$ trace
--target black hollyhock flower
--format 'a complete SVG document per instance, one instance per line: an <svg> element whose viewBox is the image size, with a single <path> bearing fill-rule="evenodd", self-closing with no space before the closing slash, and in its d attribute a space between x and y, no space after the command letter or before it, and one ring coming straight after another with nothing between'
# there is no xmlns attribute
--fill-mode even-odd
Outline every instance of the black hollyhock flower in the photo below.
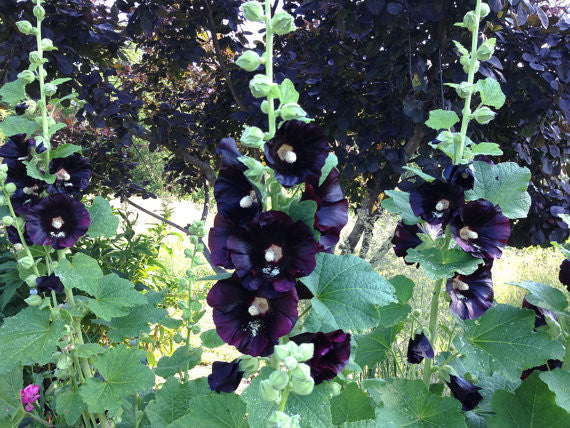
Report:
<svg viewBox="0 0 570 428"><path fill-rule="evenodd" d="M65 194L60 193L51 195L37 203L33 207L29 209L26 215L26 230L32 242L37 245L47 246L51 246L55 249L61 249L73 246L81 236L85 235L90 224L90 216L82 202L74 200Z"/></svg>
<svg viewBox="0 0 570 428"><path fill-rule="evenodd" d="M262 200L261 195L258 190L254 187L244 174L246 166L237 159L242 155L238 152L234 139L226 138L221 141L217 148L217 153L221 155L222 161L220 172L218 177L214 186L214 193L218 208L218 212L225 217L237 224L246 224L262 210Z"/></svg>
<svg viewBox="0 0 570 428"><path fill-rule="evenodd" d="M549 359L546 364L528 369L523 371L520 377L520 379L524 381L532 372L537 371L551 371L557 368L562 368L562 361L558 360Z"/></svg>
<svg viewBox="0 0 570 428"><path fill-rule="evenodd" d="M267 297L264 293L257 291L250 291L243 288L239 279L235 275L228 279L217 282L208 293L207 302L213 309L213 318L218 335L227 343L235 347L241 352L255 357L260 356L267 356L271 354L279 338L289 333L297 321L298 314L297 310L298 298L295 290L281 293L276 297Z"/></svg>
<svg viewBox="0 0 570 428"><path fill-rule="evenodd" d="M535 313L535 319L534 326L535 330L539 327L547 325L547 317L555 321L557 320L557 316L552 312L540 307L534 305L528 302L525 294L522 304L522 308L533 310Z"/></svg>
<svg viewBox="0 0 570 428"><path fill-rule="evenodd" d="M489 201L483 199L479 199L465 204L454 217L450 223L450 230L458 245L465 251L478 258L500 258L502 254L502 250L506 244L511 232L510 226L508 218L503 215L500 207L494 205Z"/></svg>
<svg viewBox="0 0 570 428"><path fill-rule="evenodd" d="M7 237L9 241L13 244L22 244L20 237L16 228L16 227L12 226L8 226L7 228L6 226ZM23 234L26 245L32 245L32 243L26 231L24 229Z"/></svg>
<svg viewBox="0 0 570 428"><path fill-rule="evenodd" d="M560 267L559 276L559 280L562 284L566 286L569 292L570 292L570 260L564 260L561 265Z"/></svg>
<svg viewBox="0 0 570 428"><path fill-rule="evenodd" d="M314 343L314 353L312 358L305 363L311 367L311 374L316 384L320 384L325 380L332 380L346 365L350 357L350 334L346 333L341 330L336 330L329 333L316 332L318 333L302 333L289 339L299 345L303 343Z"/></svg>
<svg viewBox="0 0 570 428"><path fill-rule="evenodd" d="M450 375L450 381L446 382L452 393L453 397L462 403L462 410L467 411L473 410L483 398L479 392L477 392L483 388L477 386L458 376Z"/></svg>
<svg viewBox="0 0 570 428"><path fill-rule="evenodd" d="M446 182L456 184L460 186L465 190L472 189L474 185L475 178L474 177L474 170L472 164L468 164L454 165L453 164L446 167L443 172L443 176Z"/></svg>
<svg viewBox="0 0 570 428"><path fill-rule="evenodd" d="M62 282L59 277L52 273L51 275L38 277L36 281L38 292L50 293L52 289L56 294L62 294L64 291L64 286Z"/></svg>
<svg viewBox="0 0 570 428"><path fill-rule="evenodd" d="M15 111L16 115L20 116L24 114L28 108L28 107L27 103L20 103L15 106Z"/></svg>
<svg viewBox="0 0 570 428"><path fill-rule="evenodd" d="M216 392L219 394L222 392L230 393L236 390L243 378L244 372L239 370L239 359L236 359L228 363L227 362L215 361L212 365L212 372L208 377L208 383L211 390Z"/></svg>
<svg viewBox="0 0 570 428"><path fill-rule="evenodd" d="M439 224L446 225L457 209L463 204L464 200L463 188L455 184L444 182L440 180L434 180L432 183L426 182L415 188L410 193L410 204L414 214L432 225Z"/></svg>
<svg viewBox="0 0 570 428"><path fill-rule="evenodd" d="M480 265L476 271L469 275L456 275L447 281L446 290L451 297L450 308L452 312L456 314L462 319L475 319L482 315L486 310L490 308L493 302L494 294L491 271L492 264L492 260L488 260L485 264Z"/></svg>
<svg viewBox="0 0 570 428"><path fill-rule="evenodd" d="M0 157L4 158L4 162L10 166L14 166L16 164L30 159L32 149L35 148L37 154L45 151L45 147L42 142L37 148L34 138L26 139L26 134L16 134L18 135L11 136L7 142L0 147Z"/></svg>
<svg viewBox="0 0 570 428"><path fill-rule="evenodd" d="M76 194L88 187L92 175L92 171L88 160L78 153L74 154L65 158L60 158L54 159L50 162L49 169L50 173L56 175L56 180L54 184L48 186L49 193L66 193L72 195Z"/></svg>
<svg viewBox="0 0 570 428"><path fill-rule="evenodd" d="M287 214L277 211L262 212L242 231L237 229L229 235L226 244L237 275L242 281L244 287L250 290L263 290L267 292L282 292L294 289L297 278L309 275L316 266L315 254L317 245L312 233L308 226L302 221L294 222Z"/></svg>
<svg viewBox="0 0 570 428"><path fill-rule="evenodd" d="M341 231L348 221L348 201L344 197L339 181L339 171L333 168L322 184L318 185L319 179L313 176L309 177L306 182L305 191L302 196L301 200L314 200L317 204L317 208L314 226L321 234L319 241L319 251L333 253L335 247L339 240Z"/></svg>
<svg viewBox="0 0 570 428"><path fill-rule="evenodd" d="M209 248L211 252L211 260L214 265L221 266L227 269L234 269L235 267L231 261L230 254L227 247L227 240L230 234L237 233L242 229L221 215L217 214L214 220L214 226L210 229L208 239Z"/></svg>
<svg viewBox="0 0 570 428"><path fill-rule="evenodd" d="M297 120L290 120L283 123L276 133L274 137L265 144L265 155L268 165L274 169L276 178L283 186L288 187L301 183L310 175L320 177L322 168L329 153L329 144L325 135L317 125L305 123Z"/></svg>
<svg viewBox="0 0 570 428"><path fill-rule="evenodd" d="M444 232L440 225L431 225L427 222L425 225L419 224L413 225L409 225L400 220L397 225L391 242L394 246L393 248L397 257L402 257L407 265L414 265L406 261L405 260L408 249L415 248L422 243L421 239L418 236L419 233L429 234L434 238L439 236Z"/></svg>
<svg viewBox="0 0 570 428"><path fill-rule="evenodd" d="M409 339L408 347L407 352L407 359L409 363L414 364L418 364L422 362L426 358L434 358L434 351L428 339L423 332L421 334L417 334L412 338Z"/></svg>
<svg viewBox="0 0 570 428"><path fill-rule="evenodd" d="M297 281L295 285L295 288L297 292L298 296L300 300L306 300L311 299L315 296L314 295L302 282L298 281Z"/></svg>
<svg viewBox="0 0 570 428"><path fill-rule="evenodd" d="M27 173L26 166L20 162L15 162L8 167L6 183L14 183L16 186L16 192L10 197L15 213L19 215L24 215L30 207L40 200L40 196L45 187L45 182L30 177Z"/></svg>

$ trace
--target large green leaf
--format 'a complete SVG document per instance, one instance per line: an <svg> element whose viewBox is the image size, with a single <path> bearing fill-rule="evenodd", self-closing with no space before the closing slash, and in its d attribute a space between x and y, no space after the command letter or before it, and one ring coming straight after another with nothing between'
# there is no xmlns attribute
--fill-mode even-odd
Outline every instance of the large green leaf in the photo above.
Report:
<svg viewBox="0 0 570 428"><path fill-rule="evenodd" d="M119 218L112 213L112 209L108 201L104 198L98 196L94 198L91 206L87 208L91 217L91 222L88 230L87 235L94 238L101 237L112 237L116 235L117 230L119 223Z"/></svg>
<svg viewBox="0 0 570 428"><path fill-rule="evenodd" d="M475 200L481 198L488 200L499 206L506 217L513 219L526 217L531 204L531 198L527 191L531 175L530 170L525 167L521 167L515 163L509 162L492 165L479 161L473 163L475 176L475 181L473 189L466 192L466 199L471 200Z"/></svg>
<svg viewBox="0 0 570 428"><path fill-rule="evenodd" d="M416 216L415 216L409 202L409 193L393 190L389 190L384 193L389 197L382 200L381 205L383 208L392 213L400 215L406 224L417 224L421 220Z"/></svg>
<svg viewBox="0 0 570 428"><path fill-rule="evenodd" d="M461 274L468 275L474 272L482 261L482 259L475 258L462 250L457 248L446 250L432 247L419 250L413 248L408 251L405 260L411 263L419 263L422 267L427 277L433 280L452 278L456 272Z"/></svg>
<svg viewBox="0 0 570 428"><path fill-rule="evenodd" d="M399 302L386 305L379 308L379 313L380 319L378 324L384 327L389 327L398 324L406 319L411 311L411 306L407 303L413 294L414 282L410 279L402 275L398 275L390 279L389 282L394 286L396 296Z"/></svg>
<svg viewBox="0 0 570 428"><path fill-rule="evenodd" d="M564 347L558 342L550 339L546 333L533 331L535 315L533 311L521 309L506 305L497 305L490 308L478 320L465 320L464 325L464 335L458 335L454 340L454 344L457 350L463 354L466 367L473 373L476 373L481 364L488 365L492 373L498 373L510 379L515 380L520 377L522 370L543 364L549 359L561 359L564 353Z"/></svg>
<svg viewBox="0 0 570 428"><path fill-rule="evenodd" d="M110 348L102 355L97 357L93 366L103 378L103 381L96 378L90 378L79 388L79 393L84 402L88 404L89 412L102 413L106 410L115 411L122 407L121 397L136 393L141 390L149 390L154 386L155 376L148 367L140 363L140 359L146 356L146 351L137 349L129 348L122 344L114 348Z"/></svg>
<svg viewBox="0 0 570 428"><path fill-rule="evenodd" d="M499 109L504 105L506 98L504 94L501 89L500 84L494 79L489 77L485 79L480 80L476 83L475 88L480 94L482 103L489 106Z"/></svg>
<svg viewBox="0 0 570 428"><path fill-rule="evenodd" d="M98 317L108 321L115 317L121 317L129 314L129 309L147 303L146 297L135 289L133 284L129 281L120 277L116 274L112 273L99 278L97 289L93 290L91 294L94 298L88 300L87 306Z"/></svg>
<svg viewBox="0 0 570 428"><path fill-rule="evenodd" d="M172 356L164 356L159 360L157 365L154 370L155 374L164 378L167 378L187 369L189 370L196 366L201 361L202 350L199 348L194 348L188 349L185 345L175 350Z"/></svg>
<svg viewBox="0 0 570 428"><path fill-rule="evenodd" d="M551 391L555 393L555 400L557 405L565 409L570 413L570 372L562 369L553 369L555 370L540 373L540 378L548 387Z"/></svg>
<svg viewBox="0 0 570 428"><path fill-rule="evenodd" d="M313 272L308 276L300 279L315 296L311 301L315 316L322 320L322 325L332 329L364 330L376 326L378 322L378 310L376 305L385 305L396 301L393 286L373 269L368 262L350 254L342 256L324 253L319 253L316 258L317 264Z"/></svg>
<svg viewBox="0 0 570 428"><path fill-rule="evenodd" d="M0 124L0 131L7 137L9 137L18 134L26 134L30 136L38 129L39 125L34 121L28 119L22 116L7 116Z"/></svg>
<svg viewBox="0 0 570 428"><path fill-rule="evenodd" d="M78 426L76 424L84 410L87 410L87 405L80 396L78 391L73 391L69 389L57 394L56 403L56 408L58 415L63 416L69 426Z"/></svg>
<svg viewBox="0 0 570 428"><path fill-rule="evenodd" d="M60 261L54 272L61 280L66 287L71 288L76 288L90 294L95 293L98 287L98 280L103 277L103 273L96 260L82 253L76 253L71 262L66 259Z"/></svg>
<svg viewBox="0 0 570 428"><path fill-rule="evenodd" d="M450 129L455 123L459 122L459 118L455 112L450 110L445 110L439 109L437 110L433 110L429 112L429 119L424 123L429 127L437 131L441 129Z"/></svg>
<svg viewBox="0 0 570 428"><path fill-rule="evenodd" d="M72 144L61 144L55 149L50 152L50 156L52 159L59 158L64 158L78 152L80 152L84 149L81 146Z"/></svg>
<svg viewBox="0 0 570 428"><path fill-rule="evenodd" d="M22 404L20 393L23 386L22 366L18 365L12 370L0 376L0 426L8 426L13 427L17 426L25 414Z"/></svg>
<svg viewBox="0 0 570 428"><path fill-rule="evenodd" d="M309 227L315 237L315 239L319 239L320 234L314 227L315 219L315 215L317 208L317 204L315 201L311 200L302 201L298 200L293 200L287 209L287 214L291 217L293 221L301 220Z"/></svg>
<svg viewBox="0 0 570 428"><path fill-rule="evenodd" d="M517 427L522 428L527 428L559 427L570 426L570 413L556 405L554 392L550 391L545 383L540 380L538 372L533 372L521 385L514 393L500 390L496 392L492 400L493 409L496 414L488 420L488 424L489 428Z"/></svg>
<svg viewBox="0 0 570 428"><path fill-rule="evenodd" d="M352 422L369 419L375 419L375 413L371 398L365 391L361 390L355 382L347 385L345 389L338 396L331 398L331 407L332 423L335 425L340 425L346 422Z"/></svg>
<svg viewBox="0 0 570 428"><path fill-rule="evenodd" d="M544 284L530 281L526 281L522 282L513 282L508 284L522 288L530 292L526 297L526 300L533 305L558 313L564 311L568 306L568 300L564 293L560 290Z"/></svg>
<svg viewBox="0 0 570 428"><path fill-rule="evenodd" d="M200 336L201 342L202 342L202 346L211 349L224 345L225 342L220 338L215 328L203 332Z"/></svg>
<svg viewBox="0 0 570 428"><path fill-rule="evenodd" d="M23 79L17 79L3 85L0 89L0 102L7 104L14 105L18 104L21 101L26 98L26 93L25 89L26 83Z"/></svg>
<svg viewBox="0 0 570 428"><path fill-rule="evenodd" d="M197 397L190 401L191 412L170 425L169 428L186 428L190 427L197 428L246 428L248 424L245 418L246 414L246 406L238 394L221 394L211 393Z"/></svg>
<svg viewBox="0 0 570 428"><path fill-rule="evenodd" d="M370 333L365 335L355 335L356 349L355 362L362 367L367 366L370 368L374 367L376 363L383 361L387 356L391 349L392 344L403 327L403 323L389 327L383 327L382 324Z"/></svg>
<svg viewBox="0 0 570 428"><path fill-rule="evenodd" d="M27 307L14 316L5 319L0 329L0 374L8 372L20 364L27 365L39 364L44 365L51 361L52 355L57 349L58 340L67 333L64 323L60 320L50 321L50 310L41 310L36 307Z"/></svg>

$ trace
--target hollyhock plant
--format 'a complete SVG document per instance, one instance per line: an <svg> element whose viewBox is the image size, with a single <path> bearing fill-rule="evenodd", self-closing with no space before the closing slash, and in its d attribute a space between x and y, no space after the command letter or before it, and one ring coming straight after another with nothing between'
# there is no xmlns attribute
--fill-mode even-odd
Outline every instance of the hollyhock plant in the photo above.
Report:
<svg viewBox="0 0 570 428"><path fill-rule="evenodd" d="M335 247L339 240L341 231L348 221L348 201L344 197L339 181L340 173L334 167L320 186L319 179L314 176L309 176L305 184L305 190L302 196L301 200L314 200L317 204L317 208L314 226L321 234L319 241L319 251L333 253Z"/></svg>
<svg viewBox="0 0 570 428"><path fill-rule="evenodd" d="M40 386L34 384L30 384L20 391L21 400L24 407L27 412L31 412L34 408L33 403L40 398L39 392Z"/></svg>
<svg viewBox="0 0 570 428"><path fill-rule="evenodd" d="M559 276L559 280L562 284L566 286L569 292L570 292L570 260L564 260L561 265L560 267Z"/></svg>
<svg viewBox="0 0 570 428"><path fill-rule="evenodd" d="M510 226L508 218L503 215L501 209L489 201L481 199L465 203L450 222L450 229L453 236L458 245L465 251L478 258L500 258L511 232Z"/></svg>
<svg viewBox="0 0 570 428"><path fill-rule="evenodd" d="M316 125L296 120L290 120L283 123L273 138L266 143L264 148L267 164L274 169L277 180L285 187L290 187L303 182L309 176L320 177L322 168L329 153L329 143L321 129Z"/></svg>
<svg viewBox="0 0 570 428"><path fill-rule="evenodd" d="M543 308L534 305L528 302L525 294L522 304L522 308L533 310L535 313L535 319L534 326L535 330L539 327L547 325L547 318L556 321L558 316L552 312Z"/></svg>
<svg viewBox="0 0 570 428"><path fill-rule="evenodd" d="M51 275L38 277L36 280L37 288L38 291L44 293L51 293L52 289L56 294L62 294L64 291L64 285L59 277L52 273Z"/></svg>
<svg viewBox="0 0 570 428"><path fill-rule="evenodd" d="M394 246L393 248L396 256L404 258L405 263L409 265L413 265L405 260L408 249L415 248L423 242L417 235L421 233L429 234L433 239L443 234L443 230L440 225L430 225L429 223L423 224L409 225L400 220L397 225L393 236L391 242Z"/></svg>
<svg viewBox="0 0 570 428"><path fill-rule="evenodd" d="M24 215L28 210L32 206L40 199L40 196L45 187L45 182L33 178L28 176L25 165L19 162L18 162L8 167L6 183L14 183L16 186L16 192L10 197L15 213L19 215Z"/></svg>
<svg viewBox="0 0 570 428"><path fill-rule="evenodd" d="M415 215L421 218L430 224L445 226L456 211L464 202L463 188L455 184L444 182L440 180L435 180L432 182L426 182L414 188L410 193L410 205Z"/></svg>
<svg viewBox="0 0 570 428"><path fill-rule="evenodd" d="M294 289L275 296L269 296L259 291L251 291L244 289L238 277L234 274L231 278L217 282L208 293L207 302L213 309L213 318L218 334L223 341L235 347L241 352L255 357L270 355L279 338L289 333L297 321L298 314L297 310L298 296Z"/></svg>
<svg viewBox="0 0 570 428"><path fill-rule="evenodd" d="M480 265L475 272L469 275L462 275L458 274L451 278L447 281L446 290L451 299L450 306L451 311L456 314L462 319L475 319L482 315L486 310L490 308L493 302L494 294L491 271L492 264L492 260L487 260L484 264Z"/></svg>
<svg viewBox="0 0 570 428"><path fill-rule="evenodd" d="M22 161L28 161L31 157L32 149L35 148L37 154L45 151L45 147L42 142L37 148L34 138L27 139L25 134L18 134L9 138L9 139L5 144L0 147L0 157L4 158L4 163L8 164L8 166L12 167Z"/></svg>
<svg viewBox="0 0 570 428"><path fill-rule="evenodd" d="M92 171L88 160L77 152L68 157L54 159L50 162L49 169L50 173L55 175L56 179L55 183L48 186L49 193L66 193L72 195L84 190L88 187L92 175Z"/></svg>
<svg viewBox="0 0 570 428"><path fill-rule="evenodd" d="M7 228L6 226L7 237L8 239L11 243L17 245L15 244L22 245L21 240L17 229L13 226L8 226ZM28 245L32 245L32 243L25 229L23 233L25 242Z"/></svg>
<svg viewBox="0 0 570 428"><path fill-rule="evenodd" d="M473 188L475 179L474 176L474 170L472 164L465 164L455 165L451 164L445 168L443 172L443 176L446 182L456 184L462 187L463 189L468 190Z"/></svg>
<svg viewBox="0 0 570 428"><path fill-rule="evenodd" d="M90 216L82 202L74 200L65 194L60 193L51 195L37 203L33 207L29 209L26 215L26 230L32 242L37 245L47 246L51 246L55 249L61 249L73 246L81 236L85 235L90 224Z"/></svg>
<svg viewBox="0 0 570 428"><path fill-rule="evenodd" d="M409 363L414 364L418 364L422 362L426 358L434 358L434 351L428 339L423 332L409 339L407 353L407 359Z"/></svg>
<svg viewBox="0 0 570 428"><path fill-rule="evenodd" d="M327 333L318 332L316 333L303 333L289 338L298 345L304 343L314 343L314 353L312 358L306 362L311 367L311 374L316 384L320 384L325 380L332 380L347 364L350 357L350 334L346 333L341 330L337 330Z"/></svg>
<svg viewBox="0 0 570 428"><path fill-rule="evenodd" d="M315 257L317 244L309 227L302 221L294 222L287 214L277 211L267 211L252 220L243 231L234 231L228 236L226 244L232 261L236 268L236 274L242 281L244 287L250 290L262 290L269 292L277 293L294 289L297 278L309 275L315 267L316 263Z"/></svg>
<svg viewBox="0 0 570 428"><path fill-rule="evenodd" d="M215 361L212 365L212 372L208 377L208 383L211 390L216 392L219 394L222 392L230 393L236 390L240 383L245 372L239 369L240 364L239 359L236 359L231 362L227 362Z"/></svg>
<svg viewBox="0 0 570 428"><path fill-rule="evenodd" d="M452 393L453 397L462 403L462 410L467 411L473 410L483 398L479 392L482 388L477 386L458 376L450 375L450 381L446 382Z"/></svg>

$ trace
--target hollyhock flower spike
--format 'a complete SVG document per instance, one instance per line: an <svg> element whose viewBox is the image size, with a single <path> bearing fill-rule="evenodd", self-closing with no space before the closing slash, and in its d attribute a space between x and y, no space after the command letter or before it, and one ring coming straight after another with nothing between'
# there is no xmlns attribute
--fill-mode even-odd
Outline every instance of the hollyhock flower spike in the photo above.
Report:
<svg viewBox="0 0 570 428"><path fill-rule="evenodd" d="M32 242L37 245L47 246L51 246L55 249L61 249L71 247L76 243L78 239L86 233L90 224L90 216L82 202L74 200L65 194L59 193L51 195L34 205L26 214L26 230Z"/></svg>
<svg viewBox="0 0 570 428"><path fill-rule="evenodd" d="M78 153L75 153L69 157L63 158L53 159L50 163L49 169L51 174L55 175L56 179L55 183L48 186L48 193L66 193L72 195L76 194L88 187L92 175L92 171L88 160Z"/></svg>
<svg viewBox="0 0 570 428"><path fill-rule="evenodd" d="M564 260L561 265L560 267L559 276L559 280L562 284L566 286L569 292L570 292L570 260Z"/></svg>
<svg viewBox="0 0 570 428"><path fill-rule="evenodd" d="M428 339L423 332L409 339L408 347L407 352L407 359L409 363L414 364L418 364L422 362L426 358L434 358L434 351Z"/></svg>
<svg viewBox="0 0 570 428"><path fill-rule="evenodd" d="M244 372L239 369L240 364L238 359L236 359L228 363L227 362L215 361L212 365L212 372L208 377L208 383L211 390L216 392L219 394L222 392L230 393L236 390L243 378Z"/></svg>
<svg viewBox="0 0 570 428"><path fill-rule="evenodd" d="M34 408L33 403L40 398L39 391L40 388L39 385L30 384L20 391L21 400L24 407L27 412L31 412Z"/></svg>
<svg viewBox="0 0 570 428"><path fill-rule="evenodd" d="M290 120L283 123L277 131L274 137L266 143L264 148L267 164L274 169L277 180L285 187L291 187L304 181L310 175L320 177L322 168L329 153L329 144L327 138L318 126L297 120Z"/></svg>
<svg viewBox="0 0 570 428"><path fill-rule="evenodd" d="M490 308L493 302L494 294L491 271L492 263L492 259L482 264L475 272L469 275L456 275L447 281L446 290L451 298L450 307L451 311L456 314L462 319L475 319L482 315L486 310Z"/></svg>
<svg viewBox="0 0 570 428"><path fill-rule="evenodd" d="M231 278L217 282L208 293L207 302L213 309L213 318L218 335L227 343L235 347L241 352L254 357L270 355L279 338L289 333L297 321L298 314L297 310L298 298L294 289L272 297L258 291L250 291L243 288L238 277L234 274Z"/></svg>
<svg viewBox="0 0 570 428"><path fill-rule="evenodd" d="M535 317L534 328L535 330L539 327L547 325L547 318L550 318L552 320L557 321L557 316L552 312L540 307L534 305L528 302L525 294L522 304L522 308L533 310L535 313Z"/></svg>
<svg viewBox="0 0 570 428"><path fill-rule="evenodd" d="M15 213L19 215L24 215L32 205L33 206L40 198L40 196L45 187L45 182L33 178L28 176L25 165L18 162L8 167L6 183L14 183L16 186L16 192L10 197Z"/></svg>
<svg viewBox="0 0 570 428"><path fill-rule="evenodd" d="M227 239L227 247L232 261L235 266L237 275L242 281L244 287L250 290L263 290L274 295L294 289L297 278L309 275L316 266L315 256L317 244L309 227L302 221L294 222L287 214L277 211L268 211L262 213L254 219L250 223L243 231L232 232Z"/></svg>
<svg viewBox="0 0 570 428"><path fill-rule="evenodd" d="M410 204L414 214L432 225L440 225L445 226L458 208L463 204L464 200L463 188L455 184L444 182L440 180L434 180L432 183L426 182L415 188L410 193Z"/></svg>
<svg viewBox="0 0 570 428"><path fill-rule="evenodd" d="M64 291L64 285L59 277L52 273L51 275L47 276L41 276L36 279L37 289L40 292L46 293L50 294L52 290L57 294L62 294Z"/></svg>
<svg viewBox="0 0 570 428"><path fill-rule="evenodd" d="M332 380L337 374L341 372L348 362L350 357L350 334L346 333L341 330L337 330L327 333L318 332L316 333L303 333L289 338L298 345L304 343L314 343L314 353L312 358L305 363L311 367L311 375L317 385L326 380Z"/></svg>
<svg viewBox="0 0 570 428"><path fill-rule="evenodd" d="M458 245L465 251L478 258L500 258L511 232L510 225L508 218L503 215L500 208L487 200L479 199L467 203L459 210L450 223L450 229L453 236Z"/></svg>
<svg viewBox="0 0 570 428"><path fill-rule="evenodd" d="M446 382L452 393L453 397L462 403L462 411L468 411L473 410L483 398L479 392L482 388L477 386L458 376L450 375L450 381Z"/></svg>
<svg viewBox="0 0 570 428"><path fill-rule="evenodd" d="M443 172L443 176L446 182L455 184L461 186L464 190L472 189L474 185L475 178L474 177L474 170L472 164L468 164L454 165L452 164L445 168Z"/></svg>
<svg viewBox="0 0 570 428"><path fill-rule="evenodd" d="M8 164L11 168L22 161L26 161L30 159L33 147L35 149L37 154L45 151L45 147L42 142L37 148L34 138L26 139L26 134L18 134L9 138L9 139L5 144L0 147L0 157L4 158L4 163Z"/></svg>

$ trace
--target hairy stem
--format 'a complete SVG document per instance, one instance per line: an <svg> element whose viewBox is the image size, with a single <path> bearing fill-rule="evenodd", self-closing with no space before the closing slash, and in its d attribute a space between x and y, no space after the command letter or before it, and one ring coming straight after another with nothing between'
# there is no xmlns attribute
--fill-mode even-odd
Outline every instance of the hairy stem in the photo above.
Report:
<svg viewBox="0 0 570 428"><path fill-rule="evenodd" d="M431 301L430 309L429 328L429 340L432 346L435 349L437 337L437 323L439 308L439 303L441 291L444 280L441 279L436 281ZM424 364L424 370L423 379L426 386L429 390L431 376L431 372L433 364L433 360L426 357Z"/></svg>
<svg viewBox="0 0 570 428"><path fill-rule="evenodd" d="M266 17L265 15L266 27L266 77L273 83L273 30L271 20L271 0L265 0L265 9ZM274 104L274 97L269 94L267 98L268 104L268 111L269 133L270 138L274 137L276 130L276 122Z"/></svg>
<svg viewBox="0 0 570 428"><path fill-rule="evenodd" d="M282 397L277 409L278 411L283 412L285 408L287 401L289 393L289 387L286 387L283 391Z"/></svg>
<svg viewBox="0 0 570 428"><path fill-rule="evenodd" d="M43 140L44 144L48 150L50 149L49 140L49 131L47 111L47 107L45 89L45 70L42 62L38 66L38 75L40 91L40 107L42 115L42 132ZM41 20L37 19L37 30L36 34L37 50L41 58L43 59L43 54L41 26ZM36 0L36 5L41 6L41 0Z"/></svg>

